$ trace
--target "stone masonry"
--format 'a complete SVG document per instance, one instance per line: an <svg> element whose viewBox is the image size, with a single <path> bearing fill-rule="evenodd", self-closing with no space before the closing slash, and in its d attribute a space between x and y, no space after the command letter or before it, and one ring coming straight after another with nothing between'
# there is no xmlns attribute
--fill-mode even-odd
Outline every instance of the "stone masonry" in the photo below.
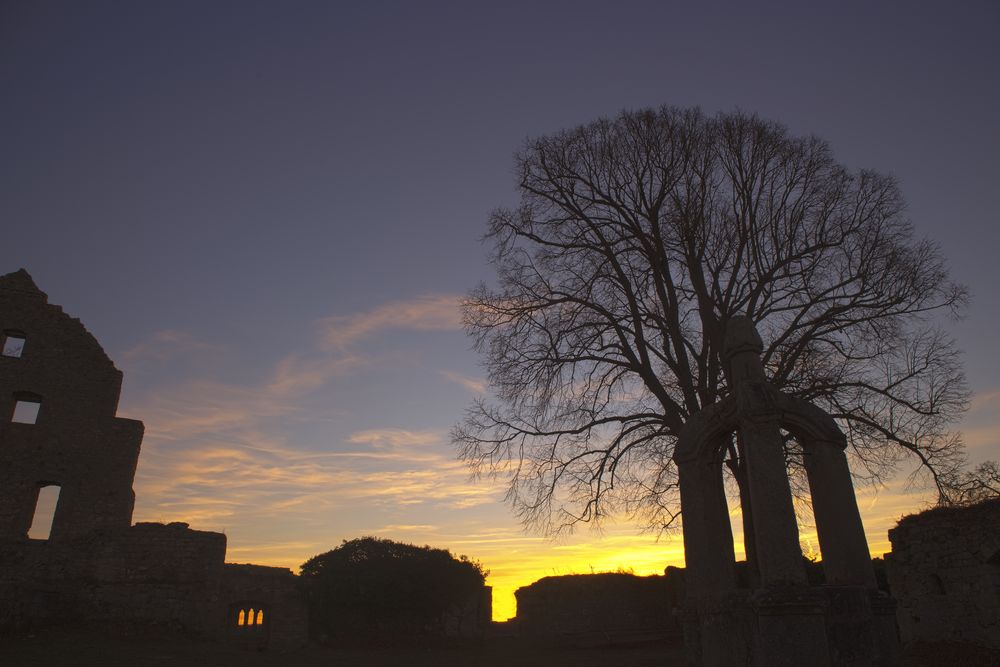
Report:
<svg viewBox="0 0 1000 667"><path fill-rule="evenodd" d="M294 648L306 643L306 610L295 578L289 569L225 564L226 537L218 533L192 530L184 523L131 525L134 502L133 483L143 432L142 422L116 417L122 375L81 323L50 303L24 269L0 277L0 582L0 631L17 632L40 626L58 624L128 631L146 626L164 627L241 643L250 647ZM47 540L28 538L41 488L58 486L58 500Z"/></svg>
<svg viewBox="0 0 1000 667"><path fill-rule="evenodd" d="M889 585L899 604L898 618L903 641L949 641L972 643L1000 650L1000 498L964 508L937 508L903 518L889 533L892 550L886 557Z"/></svg>
<svg viewBox="0 0 1000 667"><path fill-rule="evenodd" d="M123 377L80 321L65 314L60 307L48 304L46 295L37 288L24 270L0 278L0 320L5 342L16 335L22 340L19 356L0 355L0 442L0 538L19 538L28 533L40 487L53 484L61 486L60 501L51 529L51 539L71 538L103 530L126 528L130 525L134 502L132 487L143 431L142 422L115 417ZM38 405L36 424L19 423L12 421L17 403Z"/></svg>
<svg viewBox="0 0 1000 667"><path fill-rule="evenodd" d="M522 637L566 643L591 645L680 636L680 628L674 613L674 601L667 576L638 576L626 573L597 573L545 577L516 591L517 607L517 632ZM677 570L673 568L673 577L677 579Z"/></svg>
<svg viewBox="0 0 1000 667"><path fill-rule="evenodd" d="M895 665L899 656L892 601L878 590L845 454L846 438L829 415L811 404L781 392L768 382L760 357L764 345L749 317L731 318L725 334L725 360L730 391L726 397L691 416L679 436L673 459L678 465L686 565L686 606L685 641L690 665L724 665L745 664L772 667L782 665ZM732 532L722 473L723 450L733 436L741 439L746 474L745 500L752 511L752 531L746 537L756 556L758 575L752 589L741 589L737 582ZM805 454L804 461L822 553L826 586L811 586L803 562L785 459L783 429L797 439Z"/></svg>

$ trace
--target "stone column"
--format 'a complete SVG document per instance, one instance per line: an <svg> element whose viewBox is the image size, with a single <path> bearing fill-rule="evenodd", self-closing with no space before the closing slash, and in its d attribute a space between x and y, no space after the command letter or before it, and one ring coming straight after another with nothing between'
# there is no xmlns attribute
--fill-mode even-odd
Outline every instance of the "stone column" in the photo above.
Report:
<svg viewBox="0 0 1000 667"><path fill-rule="evenodd" d="M698 458L678 463L683 523L683 537L685 553L687 594L691 598L730 592L736 588L733 540L722 476L721 461L706 461Z"/></svg>
<svg viewBox="0 0 1000 667"><path fill-rule="evenodd" d="M776 423L746 420L739 429L743 439L747 480L753 516L754 534L762 587L806 584L806 579L791 492L785 466L782 437Z"/></svg>
<svg viewBox="0 0 1000 667"><path fill-rule="evenodd" d="M680 484L686 569L685 636L689 664L705 667L727 667L741 662L741 643L737 641L738 625L733 599L736 590L735 561L732 533L722 474L722 463L718 456L709 458L705 452L677 463Z"/></svg>
<svg viewBox="0 0 1000 667"><path fill-rule="evenodd" d="M840 443L818 442L803 442L804 461L810 487L814 514L823 561L824 574L828 585L855 585L875 589L877 585L862 522L858 509L850 472L843 447Z"/></svg>
<svg viewBox="0 0 1000 667"><path fill-rule="evenodd" d="M760 357L763 350L763 343L751 320L744 316L732 318L727 327L725 339L725 356L729 366L728 380L738 403L741 416L740 425L754 528L755 542L762 586L804 584L806 580L790 488L787 477L779 419L779 415L770 401L764 369Z"/></svg>

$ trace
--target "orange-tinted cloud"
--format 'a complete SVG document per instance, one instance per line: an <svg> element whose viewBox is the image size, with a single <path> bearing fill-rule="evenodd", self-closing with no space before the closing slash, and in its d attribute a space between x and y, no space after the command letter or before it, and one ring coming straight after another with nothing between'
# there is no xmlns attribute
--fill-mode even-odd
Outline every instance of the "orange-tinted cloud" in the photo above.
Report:
<svg viewBox="0 0 1000 667"><path fill-rule="evenodd" d="M404 329L418 331L433 331L456 330L462 328L461 314L459 308L461 297L457 295L428 295L409 300L391 302L361 313L331 316L323 321L323 338L326 349L341 350L378 332L391 329Z"/></svg>
<svg viewBox="0 0 1000 667"><path fill-rule="evenodd" d="M485 379L466 376L452 371L443 370L438 373L450 381L463 387L472 393L477 394L482 394L486 392L487 388L487 383Z"/></svg>

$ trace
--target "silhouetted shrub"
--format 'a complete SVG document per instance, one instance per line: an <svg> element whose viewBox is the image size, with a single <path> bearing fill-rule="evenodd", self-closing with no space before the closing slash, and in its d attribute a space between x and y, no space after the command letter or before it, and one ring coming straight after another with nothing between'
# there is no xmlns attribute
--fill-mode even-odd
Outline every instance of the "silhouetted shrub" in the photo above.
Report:
<svg viewBox="0 0 1000 667"><path fill-rule="evenodd" d="M310 635L325 643L349 644L364 643L391 643L444 636L448 615L457 613L479 592L488 574L479 563L464 556L455 557L447 550L423 547L371 537L344 541L341 546L312 558L301 566L302 579L310 608Z"/></svg>

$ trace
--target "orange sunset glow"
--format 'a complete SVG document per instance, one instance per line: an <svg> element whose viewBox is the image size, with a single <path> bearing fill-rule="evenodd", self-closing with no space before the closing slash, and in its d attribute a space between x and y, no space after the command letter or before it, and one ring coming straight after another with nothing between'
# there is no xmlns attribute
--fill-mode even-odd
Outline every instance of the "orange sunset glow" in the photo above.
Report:
<svg viewBox="0 0 1000 667"><path fill-rule="evenodd" d="M935 487L910 450L947 450L935 464L954 472L1000 458L1000 233L995 192L1000 179L997 3L822 3L506 2L160 2L0 1L0 276L24 268L53 304L81 322L124 376L117 415L143 422L132 522L177 522L226 535L226 562L291 568L363 535L448 550L481 562L492 590L494 621L516 616L515 591L545 576L622 571L648 576L685 563L680 521L664 533L624 512L559 531L540 524L586 505L580 498L612 480L611 504L680 510L675 476L648 483L647 472L675 471L671 447L681 428L728 390L723 326L742 313L756 319L789 388L842 421L871 417L878 424L851 430L856 495L872 556L890 551L888 533L900 518L936 504ZM498 406L496 424L528 424L519 435L481 442L553 445L532 487L516 496L504 471L472 470L461 434L479 405ZM551 482L557 512L523 525L515 502ZM47 476L30 483L43 489L31 537L44 537L62 482ZM619 202L552 173L589 170L590 160L613 160L596 178ZM230 622L269 627L281 616L258 603L227 611ZM4 324L0 358L29 354L33 337ZM806 557L822 558L809 508L800 506L798 535ZM12 421L31 423L41 401L23 396L10 404ZM729 494L736 558L745 555L738 494ZM489 338L491 313L514 341L538 352ZM794 244L815 219L817 232L780 259L772 246ZM798 564L785 497L785 553ZM613 452L595 464L572 448ZM853 553L867 567L855 518ZM898 370L930 348L924 368ZM540 334L527 323L536 318L559 326ZM760 175L739 176L760 154ZM911 395L878 401L904 383ZM725 525L719 501L713 520L698 525ZM850 232L843 220L872 216ZM605 242L603 224L624 234ZM832 357L857 375L838 375ZM884 273L869 281L857 265Z"/></svg>
<svg viewBox="0 0 1000 667"><path fill-rule="evenodd" d="M544 576L622 570L641 575L661 574L667 565L684 565L683 545L679 530L658 537L623 517L613 518L597 529L583 525L570 534L547 537L523 529L505 507L503 480L471 479L467 468L456 459L448 435L449 424L417 418L419 428L411 428L387 414L378 416L389 425L350 430L347 416L359 407L350 390L365 373L406 383L410 375L454 403L457 416L464 400L485 391L484 379L454 370L454 366L435 367L426 361L437 344L455 352L447 360L469 357L457 314L457 297L436 295L392 303L352 315L338 314L315 323L313 342L297 352L272 357L270 370L255 385L243 386L205 379L190 379L141 393L129 391L133 378L180 359L196 364L217 354L219 344L165 331L118 355L127 377L120 415L145 420L146 431L136 482L136 521L186 521L194 528L226 532L229 560L297 568L307 559L355 537L369 535L442 548L479 560L490 572L487 583L493 587L493 618L500 621L515 615L514 591ZM901 516L927 507L934 499L925 486L911 485L902 475L881 487L858 487L858 499L873 556L889 551L887 532ZM998 396L980 396L966 418L972 450L991 447ZM807 555L820 556L814 528L806 515L800 519L800 540ZM427 401L425 392L401 398L402 412ZM742 558L742 527L737 513L732 520L737 556ZM309 438L292 438L291 432L309 432Z"/></svg>

